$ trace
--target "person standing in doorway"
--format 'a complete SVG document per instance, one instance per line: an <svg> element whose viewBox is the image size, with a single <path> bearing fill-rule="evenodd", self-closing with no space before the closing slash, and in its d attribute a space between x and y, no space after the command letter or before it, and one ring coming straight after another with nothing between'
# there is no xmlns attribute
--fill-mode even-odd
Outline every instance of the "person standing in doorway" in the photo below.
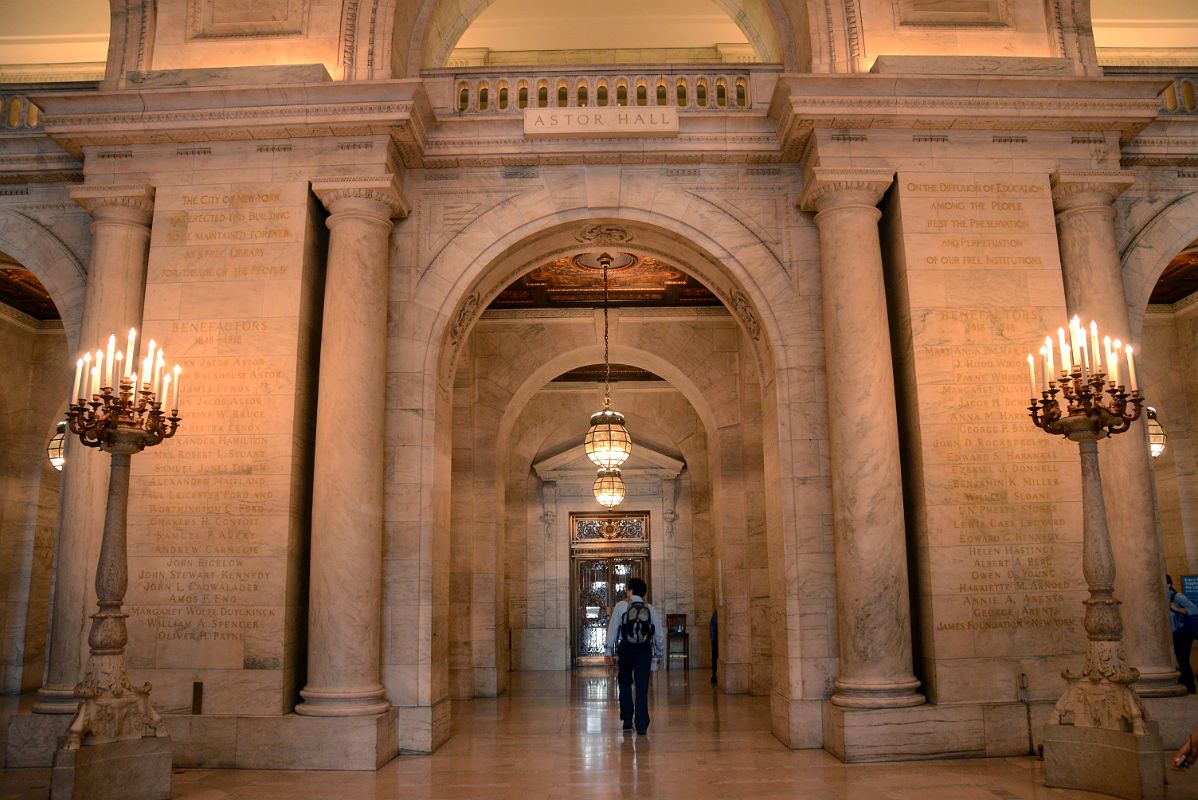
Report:
<svg viewBox="0 0 1198 800"><path fill-rule="evenodd" d="M1183 594L1175 590L1171 576L1166 574L1166 591L1170 613L1170 618L1174 648L1180 674L1180 681L1191 695L1196 693L1195 677L1190 662L1191 649L1195 638L1195 632L1198 628L1198 607Z"/></svg>
<svg viewBox="0 0 1198 800"><path fill-rule="evenodd" d="M660 624L656 610L644 600L647 593L647 584L641 578L631 578L628 583L625 597L616 604L609 621L606 648L606 662L611 665L614 655L618 657L618 688L621 718L624 731L632 730L634 725L638 735L646 735L650 720L648 709L648 688L653 659L657 655L665 652L664 632Z"/></svg>

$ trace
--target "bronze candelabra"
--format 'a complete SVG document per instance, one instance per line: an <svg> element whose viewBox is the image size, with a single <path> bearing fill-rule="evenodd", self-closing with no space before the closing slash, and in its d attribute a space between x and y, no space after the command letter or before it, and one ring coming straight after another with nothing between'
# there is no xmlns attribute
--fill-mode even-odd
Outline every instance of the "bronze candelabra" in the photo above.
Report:
<svg viewBox="0 0 1198 800"><path fill-rule="evenodd" d="M136 373L121 371L121 354L113 355L114 338L110 336L106 371L102 370L104 350L97 350L95 366L80 386L84 360L78 361L74 397L68 412L69 429L85 446L98 448L112 456L103 536L95 581L99 610L92 618L88 640L90 651L84 675L74 692L81 702L62 749L75 750L82 745L166 735L165 725L149 700L150 683L135 688L128 678L125 652L128 636L122 605L128 584L126 529L131 455L174 436L181 420L178 413L178 366L174 368L173 407L169 414L163 407L171 387L171 374L162 370L162 353L151 340L140 383ZM129 350L131 354L135 333L131 331ZM113 378L120 384L114 393Z"/></svg>

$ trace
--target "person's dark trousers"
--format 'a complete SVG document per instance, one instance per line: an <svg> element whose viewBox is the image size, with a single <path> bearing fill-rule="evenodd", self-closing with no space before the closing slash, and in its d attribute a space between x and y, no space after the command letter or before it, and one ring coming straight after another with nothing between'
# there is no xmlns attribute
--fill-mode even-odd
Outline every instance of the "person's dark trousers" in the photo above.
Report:
<svg viewBox="0 0 1198 800"><path fill-rule="evenodd" d="M652 642L634 646L621 642L619 649L618 683L621 720L625 722L632 720L638 733L645 733L650 723L648 708L648 692L652 661ZM635 698L633 693L635 683Z"/></svg>
<svg viewBox="0 0 1198 800"><path fill-rule="evenodd" d="M1188 693L1196 694L1195 677L1190 662L1191 647L1194 641L1193 635L1184 626L1172 632L1175 655L1180 673L1180 681L1186 688Z"/></svg>
<svg viewBox="0 0 1198 800"><path fill-rule="evenodd" d="M718 638L713 638L711 641L711 662L712 666L711 675L711 683L716 685L717 681L718 653Z"/></svg>

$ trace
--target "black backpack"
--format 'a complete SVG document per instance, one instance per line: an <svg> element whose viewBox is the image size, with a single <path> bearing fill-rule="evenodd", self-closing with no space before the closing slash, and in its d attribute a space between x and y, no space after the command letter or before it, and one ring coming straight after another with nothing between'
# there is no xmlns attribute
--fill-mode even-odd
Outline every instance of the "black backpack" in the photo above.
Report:
<svg viewBox="0 0 1198 800"><path fill-rule="evenodd" d="M635 645L639 645L651 642L654 636L654 626L651 620L651 613L645 603L641 601L633 601L623 615L621 622L622 641Z"/></svg>

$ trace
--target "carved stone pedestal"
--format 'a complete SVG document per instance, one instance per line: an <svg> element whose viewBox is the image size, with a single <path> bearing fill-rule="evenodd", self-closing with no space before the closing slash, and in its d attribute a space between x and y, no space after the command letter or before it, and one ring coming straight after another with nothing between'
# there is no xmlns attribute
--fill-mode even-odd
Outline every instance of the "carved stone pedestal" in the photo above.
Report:
<svg viewBox="0 0 1198 800"><path fill-rule="evenodd" d="M1161 740L1154 722L1146 722L1143 734L1051 723L1046 726L1044 739L1045 783L1050 787L1078 789L1108 794L1131 800L1159 800L1164 797L1165 780Z"/></svg>
<svg viewBox="0 0 1198 800"><path fill-rule="evenodd" d="M59 749L54 756L51 787L51 800L169 800L171 793L172 756L170 738L165 736L153 736L83 746L77 749Z"/></svg>

